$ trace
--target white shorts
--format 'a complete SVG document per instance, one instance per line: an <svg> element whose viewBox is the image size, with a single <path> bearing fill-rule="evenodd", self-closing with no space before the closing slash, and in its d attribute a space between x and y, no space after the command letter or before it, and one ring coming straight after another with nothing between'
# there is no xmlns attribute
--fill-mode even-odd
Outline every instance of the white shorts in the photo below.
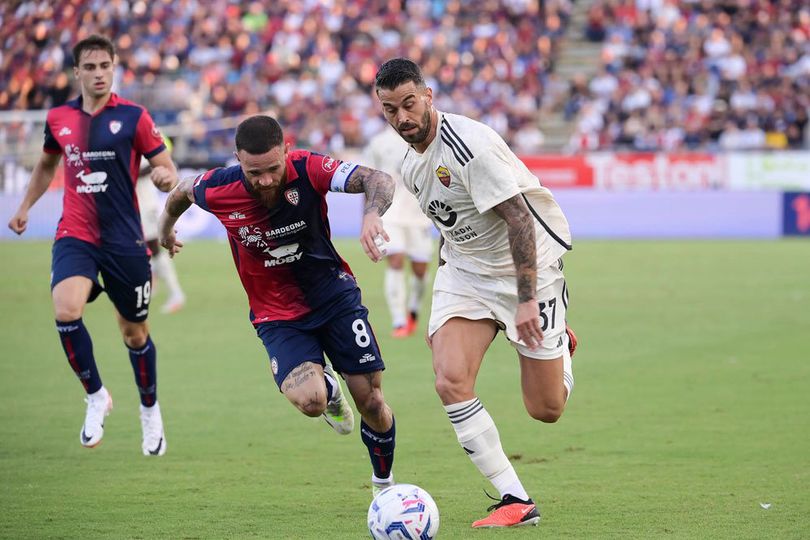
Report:
<svg viewBox="0 0 810 540"><path fill-rule="evenodd" d="M387 254L396 254L405 253L413 262L429 262L432 258L434 247L431 231L432 227L416 226L410 226L394 224L384 224L385 229L389 236L390 240L387 246Z"/></svg>
<svg viewBox="0 0 810 540"><path fill-rule="evenodd" d="M537 298L540 305L541 325L544 337L539 348L533 351L520 340L514 322L518 302L515 276L489 276L473 273L445 264L437 269L433 292L431 313L428 331L431 336L451 318L458 317L474 320L493 319L520 354L535 359L555 359L563 356L563 350L567 347L566 320L568 293L560 261L540 271L537 278Z"/></svg>
<svg viewBox="0 0 810 540"><path fill-rule="evenodd" d="M136 185L136 189L141 218L142 226L145 240L149 241L158 239L158 221L161 210L160 203L157 193L157 189L148 177L139 179Z"/></svg>

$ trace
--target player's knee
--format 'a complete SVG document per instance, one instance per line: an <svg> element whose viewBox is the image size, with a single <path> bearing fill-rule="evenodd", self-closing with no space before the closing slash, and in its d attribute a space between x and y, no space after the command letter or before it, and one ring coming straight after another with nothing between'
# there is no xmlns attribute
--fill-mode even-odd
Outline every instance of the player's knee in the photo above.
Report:
<svg viewBox="0 0 810 540"><path fill-rule="evenodd" d="M563 414L564 407L563 403L541 403L534 405L527 405L527 411L532 418L545 423L556 423Z"/></svg>
<svg viewBox="0 0 810 540"><path fill-rule="evenodd" d="M122 333L126 346L132 349L140 349L146 345L148 338L148 331L145 326L139 325L128 325L122 329Z"/></svg>
<svg viewBox="0 0 810 540"><path fill-rule="evenodd" d="M436 375L435 386L435 390L444 404L449 404L467 400L472 398L474 393L472 387L465 381L446 376L440 373Z"/></svg>
<svg viewBox="0 0 810 540"><path fill-rule="evenodd" d="M327 405L326 400L317 396L311 395L313 396L307 396L301 399L294 401L293 404L304 414L310 417L320 417L324 412Z"/></svg>
<svg viewBox="0 0 810 540"><path fill-rule="evenodd" d="M80 307L64 305L58 305L54 307L55 319L60 322L69 322L77 320L82 317L83 309Z"/></svg>
<svg viewBox="0 0 810 540"><path fill-rule="evenodd" d="M386 407L385 401L381 389L377 388L369 392L365 395L355 399L355 403L361 416L373 418L380 416Z"/></svg>

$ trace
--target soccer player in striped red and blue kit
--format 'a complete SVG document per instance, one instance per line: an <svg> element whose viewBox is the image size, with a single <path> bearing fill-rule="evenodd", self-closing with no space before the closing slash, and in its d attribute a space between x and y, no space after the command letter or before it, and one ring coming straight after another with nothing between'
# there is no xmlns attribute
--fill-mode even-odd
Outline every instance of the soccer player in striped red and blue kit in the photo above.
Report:
<svg viewBox="0 0 810 540"><path fill-rule="evenodd" d="M82 320L85 305L105 291L115 306L119 327L128 350L141 400L142 448L144 455L164 455L166 447L162 418L157 398L156 351L146 322L151 292L151 272L139 214L135 185L142 155L152 166L151 179L158 188L168 192L177 182L177 172L161 136L144 107L118 97L112 90L115 50L109 39L94 35L77 43L73 49L74 73L81 85L81 97L48 111L43 151L19 208L8 224L19 235L26 230L29 210L47 189L54 177L60 159L64 156L64 190L63 213L58 225L52 252L52 295L57 329L68 361L88 393L85 419L80 435L81 445L92 448L99 444L103 436L104 419L112 408L112 397L102 383L93 353L92 340Z"/></svg>
<svg viewBox="0 0 810 540"><path fill-rule="evenodd" d="M248 297L251 321L266 349L276 383L287 399L307 417L322 416L339 434L350 434L354 425L353 412L343 394L336 371L342 375L362 417L361 438L368 449L373 468L372 485L373 494L393 483L392 469L395 443L395 425L392 411L385 402L381 387L383 360L354 276L331 242L326 197L327 190L367 195L360 240L368 256L376 262L383 258L377 242L388 239L380 218L393 201L394 181L387 173L302 150L290 150L284 141L282 129L274 118L256 115L238 125L235 140L239 165L211 170L198 176L182 180L170 195L160 219L160 241L173 257L182 247L174 232L175 221L194 203L217 217L226 229L235 265Z"/></svg>

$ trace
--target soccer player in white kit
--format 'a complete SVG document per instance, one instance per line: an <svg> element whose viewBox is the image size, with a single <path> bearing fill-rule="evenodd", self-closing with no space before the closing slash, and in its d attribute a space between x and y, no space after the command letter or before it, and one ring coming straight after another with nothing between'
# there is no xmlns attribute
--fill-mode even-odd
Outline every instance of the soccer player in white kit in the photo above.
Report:
<svg viewBox="0 0 810 540"><path fill-rule="evenodd" d="M389 173L396 181L396 189L392 205L383 217L383 222L390 239L386 246L388 265L385 272L384 285L385 295L391 316L393 329L392 336L396 338L408 337L416 331L418 315L428 278L428 268L433 248L431 221L423 214L415 197L404 188L399 170L409 147L395 130L387 128L374 136L364 150L362 160L364 165ZM406 287L405 268L406 258L410 260L411 272L409 287Z"/></svg>
<svg viewBox="0 0 810 540"><path fill-rule="evenodd" d="M160 279L168 287L168 298L160 310L164 313L175 313L184 307L186 299L178 279L174 264L166 251L158 243L158 219L162 208L162 204L158 197L156 189L150 180L148 173L148 163L141 162L141 173L136 184L136 188L144 238L152 254L150 260L154 278ZM170 141L164 137L167 147L171 150Z"/></svg>
<svg viewBox="0 0 810 540"><path fill-rule="evenodd" d="M574 385L570 361L577 341L565 322L568 296L561 257L570 248L571 238L566 218L551 195L490 127L466 117L438 111L433 107L432 89L427 87L418 65L408 59L398 58L383 63L376 75L375 86L386 119L410 146L402 166L403 182L441 233L440 265L436 273L427 339L432 351L436 389L463 449L477 467L499 491L501 499L487 510L492 514L473 523L473 527L503 527L536 524L541 517L502 448L496 424L475 394L475 382L483 357L498 330L502 330L518 352L523 400L530 417L549 423L558 421Z"/></svg>

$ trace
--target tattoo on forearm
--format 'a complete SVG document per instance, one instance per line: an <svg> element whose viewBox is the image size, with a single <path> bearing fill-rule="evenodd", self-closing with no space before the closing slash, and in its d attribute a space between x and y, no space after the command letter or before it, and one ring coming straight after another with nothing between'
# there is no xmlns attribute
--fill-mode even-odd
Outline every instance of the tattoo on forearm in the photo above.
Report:
<svg viewBox="0 0 810 540"><path fill-rule="evenodd" d="M188 195L184 189L185 185L181 184L174 188L170 193L167 199L166 206L166 210L167 214L173 217L178 218L190 207L192 203Z"/></svg>
<svg viewBox="0 0 810 540"><path fill-rule="evenodd" d="M365 192L366 198L366 202L364 210L364 215L375 209L381 217L390 206L393 199L395 184L390 175L381 171L360 166L353 172L348 181L345 190L350 193L360 193Z"/></svg>
<svg viewBox="0 0 810 540"><path fill-rule="evenodd" d="M535 228L534 221L530 215L523 201L519 195L501 203L494 208L495 213L506 222L508 231L509 244L516 270L518 296L519 302L527 302L536 296L536 278L537 274Z"/></svg>

